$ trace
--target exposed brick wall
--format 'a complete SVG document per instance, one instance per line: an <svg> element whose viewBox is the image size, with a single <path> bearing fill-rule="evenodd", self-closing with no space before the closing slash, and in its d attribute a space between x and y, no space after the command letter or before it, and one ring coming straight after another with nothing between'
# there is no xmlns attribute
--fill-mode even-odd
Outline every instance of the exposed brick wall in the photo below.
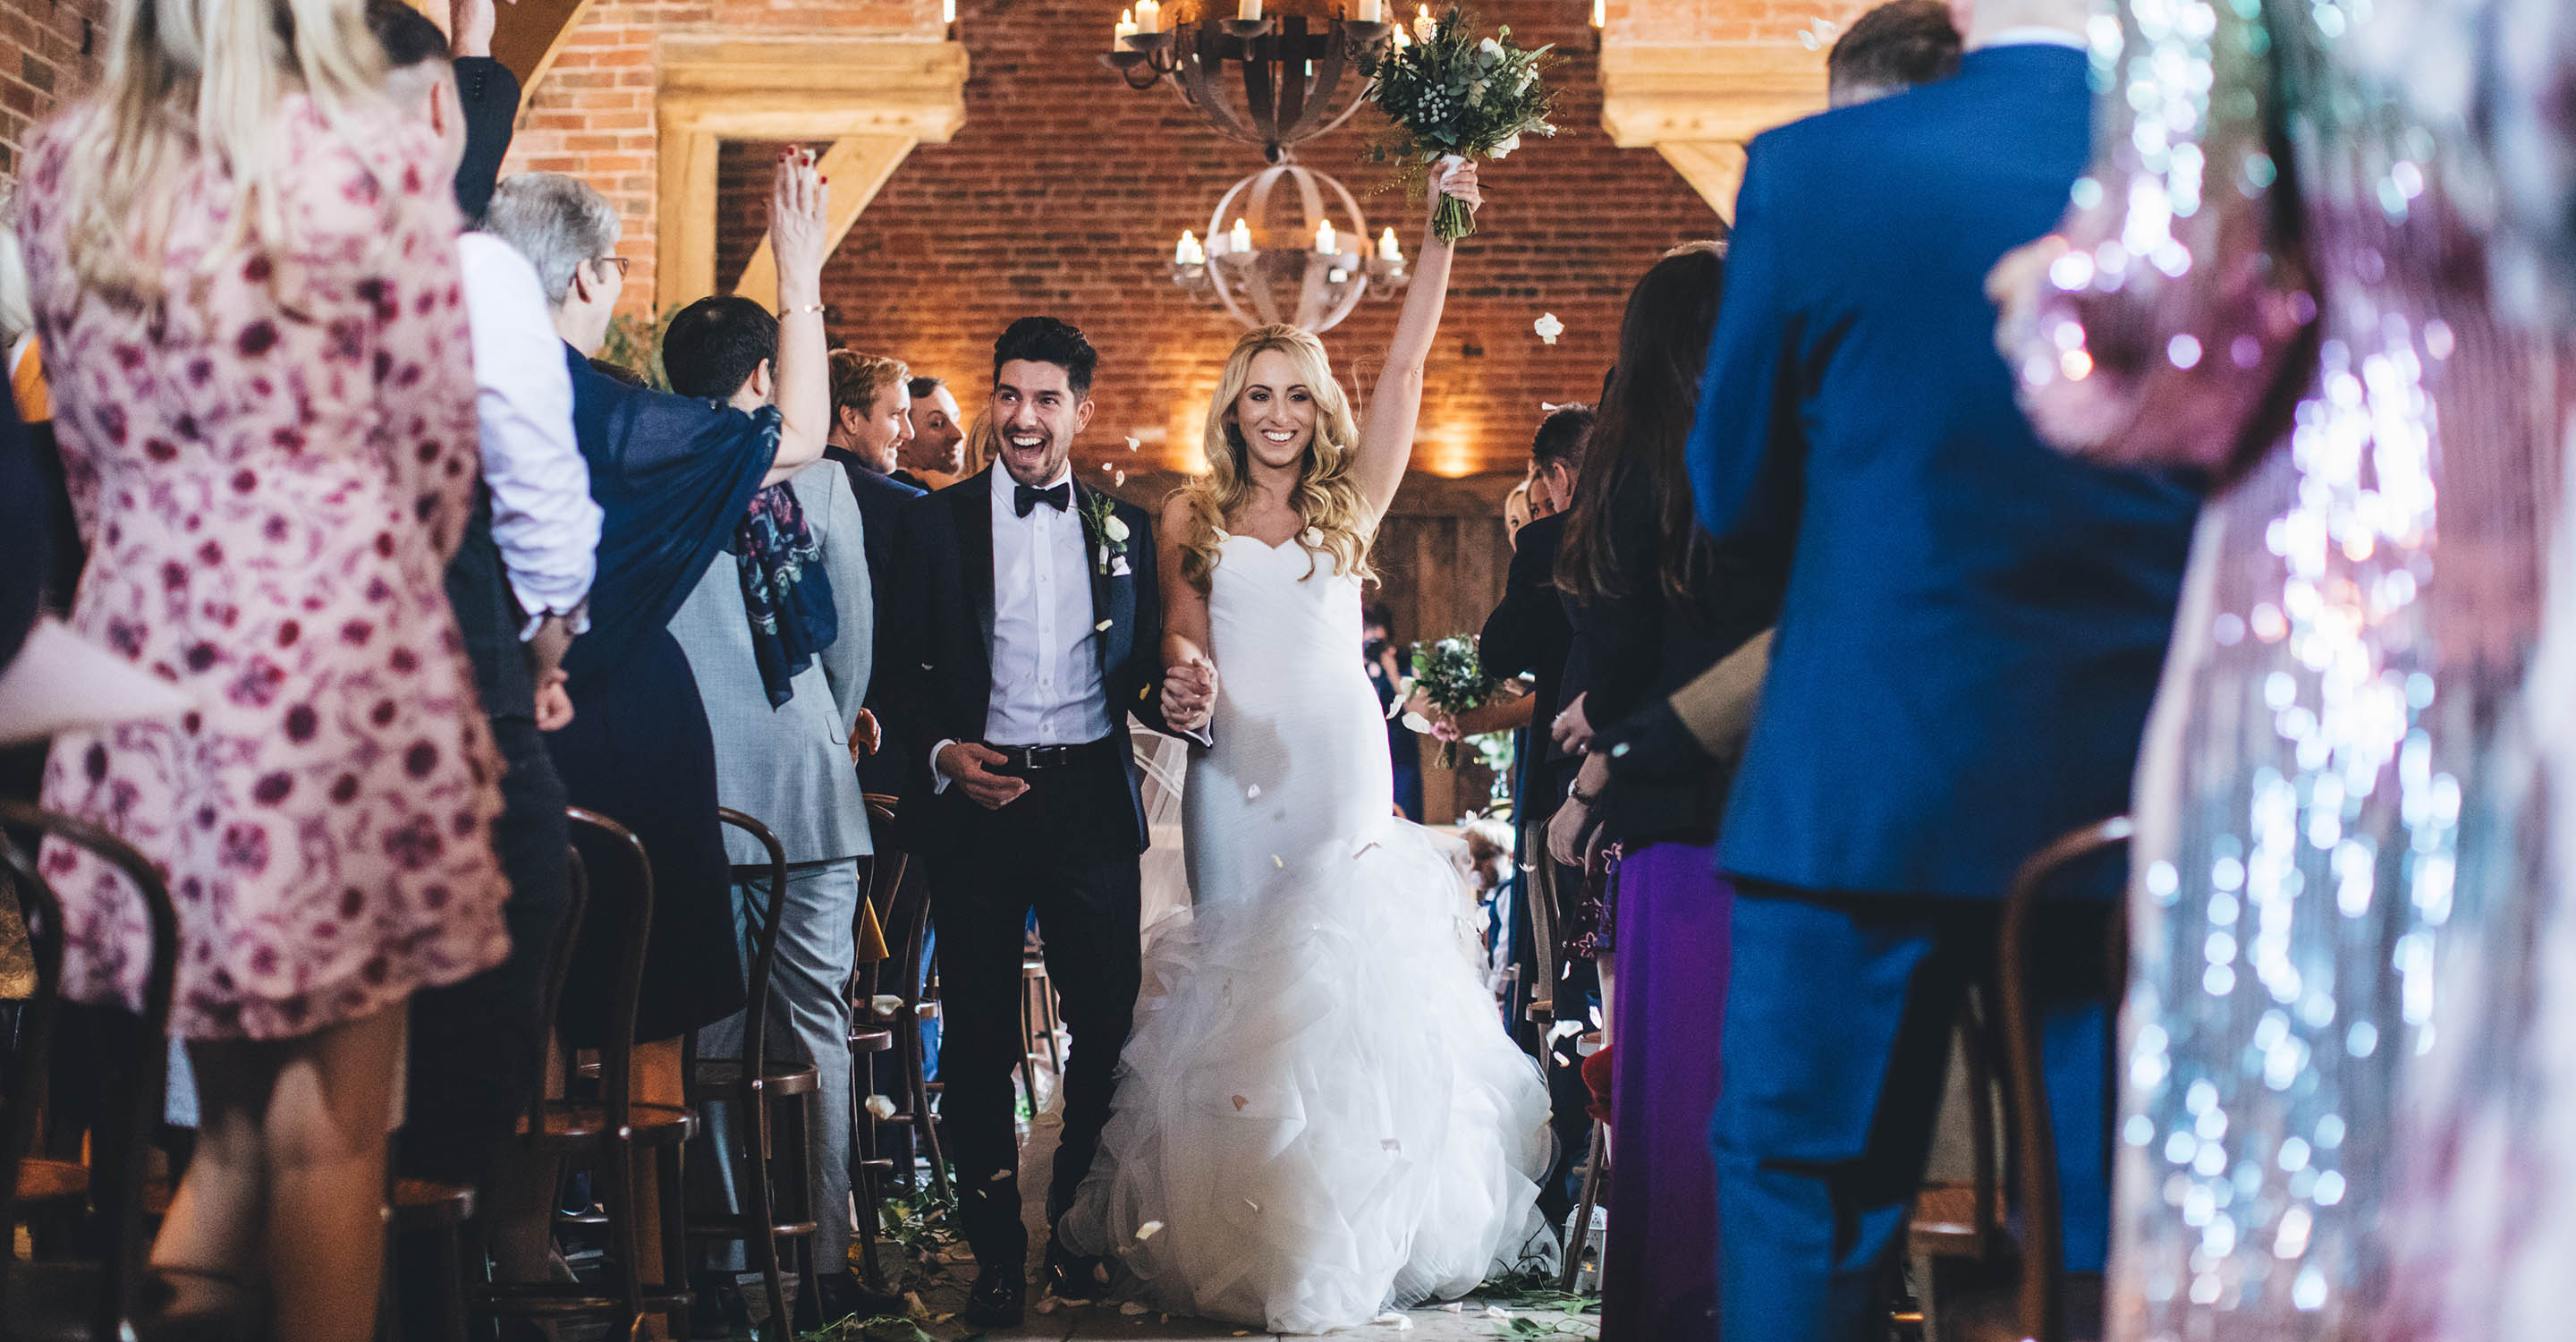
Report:
<svg viewBox="0 0 2576 1342"><path fill-rule="evenodd" d="M75 97L95 86L100 78L106 43L106 0L5 0L0 3L0 178L14 180L28 128L51 114L63 100Z"/></svg>
<svg viewBox="0 0 2576 1342"><path fill-rule="evenodd" d="M649 312L656 283L655 217L657 210L656 38L663 34L730 34L785 31L899 34L935 39L941 35L940 0L596 0L561 44L552 67L526 97L505 171L558 171L580 176L609 196L624 217L624 238L618 250L632 261L621 306L632 312Z"/></svg>
<svg viewBox="0 0 2576 1342"><path fill-rule="evenodd" d="M1238 327L1213 303L1181 292L1167 278L1168 256L1181 229L1203 230L1222 191L1263 164L1258 149L1222 138L1166 88L1132 93L1098 61L1116 8L1105 0L965 0L957 30L972 59L964 125L950 144L918 146L861 216L826 270L825 292L837 341L901 357L974 393L988 378L991 340L1015 316L1049 312L1081 325L1103 352L1097 415L1079 453L1092 471L1105 461L1185 465L1200 439L1207 400ZM1430 367L1417 464L1449 473L1519 467L1542 403L1597 395L1629 285L1668 246L1715 233L1717 217L1653 151L1613 149L1599 124L1600 95L1585 7L1570 0L1487 0L1479 9L1527 43L1560 43L1558 135L1488 168L1483 231L1461 245L1446 320ZM730 144L720 166L719 286L729 285L759 241L771 145ZM1395 223L1409 256L1418 248L1417 208L1395 193L1374 194L1384 171L1359 161L1371 109L1346 129L1299 147L1298 160L1342 179L1377 229ZM1347 386L1372 378L1398 309L1391 301L1366 305L1324 339ZM1555 311L1568 329L1552 349L1530 331L1541 311ZM1132 458L1122 448L1126 435L1148 444Z"/></svg>

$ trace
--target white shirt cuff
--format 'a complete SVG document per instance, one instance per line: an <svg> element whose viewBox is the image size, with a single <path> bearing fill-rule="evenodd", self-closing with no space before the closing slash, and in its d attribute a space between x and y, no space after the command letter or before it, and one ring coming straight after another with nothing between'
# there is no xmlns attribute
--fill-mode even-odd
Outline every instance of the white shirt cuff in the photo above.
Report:
<svg viewBox="0 0 2576 1342"><path fill-rule="evenodd" d="M940 740L933 748L930 754L930 769L933 779L934 795L941 795L948 789L951 781L941 769L938 762L941 755L948 746L957 744L957 740L953 738Z"/></svg>

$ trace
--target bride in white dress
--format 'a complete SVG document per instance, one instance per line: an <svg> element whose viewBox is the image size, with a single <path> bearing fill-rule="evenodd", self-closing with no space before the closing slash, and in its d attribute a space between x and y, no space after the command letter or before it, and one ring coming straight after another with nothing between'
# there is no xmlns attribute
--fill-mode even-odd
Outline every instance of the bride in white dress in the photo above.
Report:
<svg viewBox="0 0 2576 1342"><path fill-rule="evenodd" d="M1191 914L1158 927L1101 1151L1058 1233L1074 1252L1117 1257L1128 1289L1170 1312L1305 1334L1370 1322L1384 1310L1469 1293L1493 1271L1554 1257L1554 1243L1534 1205L1550 1152L1547 1097L1536 1065L1512 1043L1478 974L1473 897L1439 839L1394 816L1385 726L1360 656L1367 543L1407 468L1427 358L1444 301L1451 249L1428 237L1362 433L1314 335L1286 326L1250 332L1229 358L1208 425L1209 474L1172 498L1160 520L1170 721L1193 728L1211 709L1190 710L1212 688L1212 749L1193 750L1182 802ZM1476 202L1471 164L1448 174L1440 191Z"/></svg>

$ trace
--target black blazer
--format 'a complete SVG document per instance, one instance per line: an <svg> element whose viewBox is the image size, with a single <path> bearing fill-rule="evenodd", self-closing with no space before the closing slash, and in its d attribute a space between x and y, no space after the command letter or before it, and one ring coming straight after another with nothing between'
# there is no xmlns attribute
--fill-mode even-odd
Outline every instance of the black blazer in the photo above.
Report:
<svg viewBox="0 0 2576 1342"><path fill-rule="evenodd" d="M989 656L995 599L989 468L903 508L891 548L894 573L880 618L885 640L879 671L895 720L887 728L900 734L914 767L902 810L901 841L911 852L935 851L971 841L981 809L959 789L933 792L929 750L941 740L982 741L993 687ZM1107 625L1088 640L1098 658L1114 742L1123 753L1130 749L1129 713L1162 731L1158 692L1161 681L1161 615L1151 517L1141 508L1100 494L1075 479L1076 510L1105 497L1126 529L1124 573L1103 576L1086 555L1095 615ZM1126 773L1139 853L1148 836L1137 772L1131 763Z"/></svg>
<svg viewBox="0 0 2576 1342"><path fill-rule="evenodd" d="M836 447L826 447L825 458L843 471L861 512L864 545L877 619L874 667L892 667L885 638L891 595L889 590L895 569L894 544L902 510L925 493L866 468L855 455ZM874 674L865 705L877 714L885 734L876 753L860 761L858 771L866 792L899 795L907 788L909 776L906 742L893 733L891 699L886 690L886 674Z"/></svg>
<svg viewBox="0 0 2576 1342"><path fill-rule="evenodd" d="M1528 674L1534 676L1533 718L1521 748L1517 805L1541 815L1552 811L1572 778L1576 763L1552 745L1550 728L1562 705L1566 661L1575 637L1553 574L1567 516L1559 514L1529 522L1518 532L1503 597L1481 629L1479 656L1486 673L1500 678Z"/></svg>

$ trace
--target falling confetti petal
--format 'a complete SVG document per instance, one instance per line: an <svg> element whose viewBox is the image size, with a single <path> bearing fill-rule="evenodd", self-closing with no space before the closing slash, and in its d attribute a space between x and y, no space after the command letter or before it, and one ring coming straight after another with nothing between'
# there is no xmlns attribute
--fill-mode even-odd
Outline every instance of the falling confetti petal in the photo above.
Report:
<svg viewBox="0 0 2576 1342"><path fill-rule="evenodd" d="M1005 1169L997 1172L991 1176L990 1182L1000 1182L1008 1180L1013 1176L1013 1170Z"/></svg>
<svg viewBox="0 0 2576 1342"><path fill-rule="evenodd" d="M881 1014L890 1014L900 1011L904 1004L904 999L898 995L880 994L872 997L870 1003L873 1010Z"/></svg>
<svg viewBox="0 0 2576 1342"><path fill-rule="evenodd" d="M1231 1096L1233 1107L1239 1112L1246 1108L1249 1102L1247 1097L1240 1095Z"/></svg>
<svg viewBox="0 0 2576 1342"><path fill-rule="evenodd" d="M1114 473L1114 485L1122 486L1126 483L1127 477L1125 470L1119 470Z"/></svg>
<svg viewBox="0 0 2576 1342"><path fill-rule="evenodd" d="M1262 793L1262 789L1257 785L1248 786L1246 794L1247 799L1256 799L1260 797Z"/></svg>
<svg viewBox="0 0 2576 1342"><path fill-rule="evenodd" d="M1127 450L1132 451L1136 451L1141 447L1140 440L1133 436L1124 436L1124 443Z"/></svg>
<svg viewBox="0 0 2576 1342"><path fill-rule="evenodd" d="M891 1119L896 1111L895 1105L888 1097L881 1095L870 1095L865 1102L866 1111L877 1120L881 1122Z"/></svg>
<svg viewBox="0 0 2576 1342"><path fill-rule="evenodd" d="M1164 1223L1158 1220L1144 1223L1137 1228L1134 1238L1140 1243L1148 1240L1164 1229Z"/></svg>
<svg viewBox="0 0 2576 1342"><path fill-rule="evenodd" d="M1120 1306L1120 1312L1124 1315L1132 1317L1140 1316L1148 1312L1148 1308L1145 1304L1135 1301L1127 1301Z"/></svg>
<svg viewBox="0 0 2576 1342"><path fill-rule="evenodd" d="M1105 619L1095 625L1095 631L1106 631L1112 627L1113 621Z"/></svg>
<svg viewBox="0 0 2576 1342"><path fill-rule="evenodd" d="M1499 1306L1488 1305L1485 1311L1485 1317L1492 1319L1507 1320L1513 1317L1510 1312Z"/></svg>
<svg viewBox="0 0 2576 1342"><path fill-rule="evenodd" d="M1111 472L1114 468L1111 463L1105 461L1100 464L1100 469L1105 473Z"/></svg>
<svg viewBox="0 0 2576 1342"><path fill-rule="evenodd" d="M1279 855L1273 853L1272 858L1274 866L1284 870L1284 862Z"/></svg>
<svg viewBox="0 0 2576 1342"><path fill-rule="evenodd" d="M1542 314L1533 324L1534 333L1540 337L1544 343L1551 346L1555 345L1565 328L1562 322L1552 312Z"/></svg>

